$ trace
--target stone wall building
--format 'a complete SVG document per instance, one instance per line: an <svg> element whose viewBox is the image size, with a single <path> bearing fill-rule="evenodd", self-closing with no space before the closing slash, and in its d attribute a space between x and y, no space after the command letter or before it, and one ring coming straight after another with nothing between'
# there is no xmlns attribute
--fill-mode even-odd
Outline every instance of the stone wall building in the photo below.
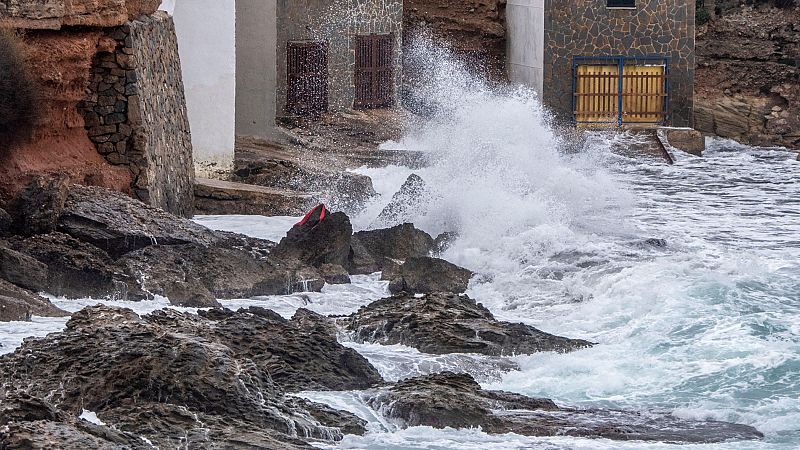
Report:
<svg viewBox="0 0 800 450"><path fill-rule="evenodd" d="M179 215L190 216L193 210L193 190L192 149L174 26L171 17L157 10L159 0L43 0L35 2L20 0L0 0L0 25L26 31L25 43L30 55L30 70L37 75L43 114L30 139L0 154L0 201L7 201L34 176L62 173L68 174L73 183L104 186L125 192L149 204Z"/></svg>
<svg viewBox="0 0 800 450"><path fill-rule="evenodd" d="M269 138L275 135L275 117L318 114L324 111L334 111L355 108L390 107L399 102L401 80L403 0L237 0L236 51L237 62L236 135Z"/></svg>
<svg viewBox="0 0 800 450"><path fill-rule="evenodd" d="M667 125L689 127L693 125L693 105L695 0L508 0L506 12L508 31L508 64L510 80L533 86L557 118L581 124L602 125Z"/></svg>

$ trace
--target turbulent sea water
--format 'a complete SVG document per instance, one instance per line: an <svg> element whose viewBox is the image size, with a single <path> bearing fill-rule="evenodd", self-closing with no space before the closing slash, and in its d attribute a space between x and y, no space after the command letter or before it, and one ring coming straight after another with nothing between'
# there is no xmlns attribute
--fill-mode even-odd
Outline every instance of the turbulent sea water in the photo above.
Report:
<svg viewBox="0 0 800 450"><path fill-rule="evenodd" d="M349 436L329 448L413 449L633 448L800 449L800 164L790 152L747 147L724 140L711 140L703 158L676 153L676 165L627 157L610 152L633 137L597 133L584 138L567 138L550 129L534 95L524 91L496 93L447 64L431 75L430 97L439 99L442 113L411 129L401 141L385 145L425 152L431 165L415 172L428 183L428 193L417 199L407 218L432 234L457 230L459 237L443 257L477 272L467 294L486 305L499 319L521 321L555 334L597 342L598 346L568 354L541 354L504 359L469 355L430 356L407 347L355 344L342 334L341 341L366 355L388 381L447 369L472 373L484 387L552 398L561 405L663 411L685 418L725 420L752 425L765 434L764 441L689 446L562 437L532 438L514 435L490 436L478 430L436 430L425 427L402 429L365 405L358 392L304 393L308 397L356 413L371 423L365 437ZM386 284L373 275L355 277L351 286L326 286L322 293L223 301L229 308L258 304L290 317L299 306L330 314L345 314L388 294ZM356 229L377 228L376 216L413 170L403 167L357 170L372 177L379 196L352 218ZM296 219L249 216L208 216L195 219L206 226L278 240ZM62 329L65 319L36 319L31 323L0 324L0 352L12 351L25 336L39 336ZM165 299L139 303L108 302L144 313L167 306ZM54 299L57 305L73 311L97 302ZM521 368L509 372L509 360Z"/></svg>

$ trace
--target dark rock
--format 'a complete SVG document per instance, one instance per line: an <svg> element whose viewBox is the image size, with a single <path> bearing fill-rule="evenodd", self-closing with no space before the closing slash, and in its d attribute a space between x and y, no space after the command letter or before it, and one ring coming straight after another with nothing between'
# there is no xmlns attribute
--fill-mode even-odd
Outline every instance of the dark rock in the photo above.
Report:
<svg viewBox="0 0 800 450"><path fill-rule="evenodd" d="M46 266L47 279L45 285L40 289L54 295L69 298L108 298L124 300L139 300L147 298L147 294L139 289L137 280L125 274L122 268L113 261L106 252L90 244L83 242L63 233L54 232L25 238L11 239L8 244L15 250L34 258Z"/></svg>
<svg viewBox="0 0 800 450"><path fill-rule="evenodd" d="M9 235L11 233L13 220L10 214L4 210L5 209L0 208L0 237L4 237Z"/></svg>
<svg viewBox="0 0 800 450"><path fill-rule="evenodd" d="M354 338L361 342L372 342L388 345L401 344L413 347L423 352L434 354L459 353L479 353L492 356L527 354L546 351L567 352L591 346L590 342L555 336L521 323L502 322L495 319L490 311L467 296L448 293L437 293L420 296L405 294L382 299L360 309L349 317L340 320L347 330L354 333Z"/></svg>
<svg viewBox="0 0 800 450"><path fill-rule="evenodd" d="M229 312L225 318L218 317L213 330L215 339L230 347L236 354L253 361L263 370L271 375L273 381L282 388L291 392L306 390L345 390L364 389L382 382L381 376L367 360L355 351L339 344L336 338L336 329L333 323L324 317L305 309L299 309L290 321L259 308L248 308L235 313Z"/></svg>
<svg viewBox="0 0 800 450"><path fill-rule="evenodd" d="M387 281L391 281L401 277L401 273L400 271L403 261L387 258L383 258L381 265L382 266L381 275L381 280Z"/></svg>
<svg viewBox="0 0 800 450"><path fill-rule="evenodd" d="M348 263L346 267L349 273L353 275L361 275L374 273L381 270L381 266L369 252L360 240L357 234L351 237L351 249L348 259Z"/></svg>
<svg viewBox="0 0 800 450"><path fill-rule="evenodd" d="M64 175L54 177L37 177L13 199L8 210L13 219L12 229L16 234L29 235L51 232L55 230L57 221L63 210L69 191L69 178Z"/></svg>
<svg viewBox="0 0 800 450"><path fill-rule="evenodd" d="M126 253L153 245L174 245L190 243L207 246L215 243L217 239L214 232L189 220L174 216L160 209L151 207L126 195L102 188L81 186L76 185L71 188L61 216L58 221L58 230L70 235L82 241L90 243L106 251L114 259Z"/></svg>
<svg viewBox="0 0 800 450"><path fill-rule="evenodd" d="M384 225L394 225L412 221L414 218L414 213L418 212L420 205L428 199L427 186L424 180L416 174L411 174L398 191L393 196L390 202L381 212L375 221L375 224Z"/></svg>
<svg viewBox="0 0 800 450"><path fill-rule="evenodd" d="M458 233L454 232L444 232L435 238L434 243L434 254L440 254L446 251L458 237Z"/></svg>
<svg viewBox="0 0 800 450"><path fill-rule="evenodd" d="M312 210L312 214L320 215L318 208L324 208L324 217L320 220L309 220L294 226L274 249L273 254L279 258L290 258L315 267L320 267L324 264L335 264L345 267L348 263L352 233L352 226L347 215L341 212L332 213L327 210L323 204Z"/></svg>
<svg viewBox="0 0 800 450"><path fill-rule="evenodd" d="M4 280L0 279L0 297L15 300L13 301L5 301L10 304L16 304L21 301L27 305L31 315L46 317L61 317L68 316L68 313L55 306L48 300L33 292L23 289Z"/></svg>
<svg viewBox="0 0 800 450"><path fill-rule="evenodd" d="M202 299L210 305L214 303L211 299L242 298L265 295L279 295L305 291L319 291L325 283L322 277L316 270L289 259L280 260L268 255L262 256L258 249L230 245L230 237L218 245L206 246L195 244L150 246L124 255L118 262L131 277L142 280L142 289L153 294L168 296L170 292L180 297L175 299L180 302L188 298ZM258 240L241 238L251 244Z"/></svg>
<svg viewBox="0 0 800 450"><path fill-rule="evenodd" d="M86 422L73 424L61 422L42 421L12 423L0 431L0 448L9 449L86 449L109 450L138 449L150 449L154 448L135 436L126 436L103 427L94 426ZM108 436L113 436L117 439L112 440L104 439Z"/></svg>
<svg viewBox="0 0 800 450"><path fill-rule="evenodd" d="M39 398L30 395L23 391L11 391L3 393L0 397L0 426L15 422L31 422L40 420L59 421L64 420L64 415L51 405Z"/></svg>
<svg viewBox="0 0 800 450"><path fill-rule="evenodd" d="M366 255L370 256L380 270L383 258L402 260L412 257L428 256L434 248L434 239L423 231L416 229L413 224L406 223L389 228L365 231L361 231L354 234L353 241L359 243L353 245L354 256L358 255L363 261L357 263L352 257L350 267L352 272L360 267L368 266L369 262L363 251L366 250ZM364 248L356 250L357 245Z"/></svg>
<svg viewBox="0 0 800 450"><path fill-rule="evenodd" d="M650 238L643 241L643 246L647 246L659 248L664 248L668 245L666 239Z"/></svg>
<svg viewBox="0 0 800 450"><path fill-rule="evenodd" d="M8 247L6 242L0 242L0 278L23 288L39 292L46 290L47 284L47 266L27 255L23 254Z"/></svg>
<svg viewBox="0 0 800 450"><path fill-rule="evenodd" d="M428 426L436 428L480 428L488 434L513 433L530 436L568 436L595 437L620 440L662 441L686 443L703 443L724 442L736 439L759 439L764 436L753 427L723 422L682 420L670 415L595 409L573 409L559 407L549 399L533 398L508 392L483 390L469 374L442 373L403 380L387 389L372 391L367 404L388 417L402 422L404 426Z"/></svg>
<svg viewBox="0 0 800 450"><path fill-rule="evenodd" d="M297 389L362 389L381 382L378 372L361 356L337 342L331 323L320 316L302 312L290 322L264 310L235 312L221 310L209 315L212 319L173 310L164 310L140 317L130 310L96 306L75 313L63 332L49 335L46 339L29 339L14 353L0 357L0 398L20 389L35 397L46 398L67 416L74 417L82 409L93 411L111 428L133 433L167 446L184 439L183 444L191 448L255 447L261 445L273 448L308 448L289 434L326 440L342 438L340 427L351 429L361 421L349 414L306 403L284 396L283 385Z"/></svg>
<svg viewBox="0 0 800 450"><path fill-rule="evenodd" d="M0 322L19 321L29 321L31 318L31 308L25 301L16 298L0 295Z"/></svg>
<svg viewBox="0 0 800 450"><path fill-rule="evenodd" d="M465 292L472 276L472 272L441 259L428 257L413 257L407 259L394 273L389 286L390 292L395 293L403 292L414 293L421 293L444 292L461 293Z"/></svg>
<svg viewBox="0 0 800 450"><path fill-rule="evenodd" d="M339 265L323 264L320 268L320 273L327 284L349 284L351 281L348 271Z"/></svg>

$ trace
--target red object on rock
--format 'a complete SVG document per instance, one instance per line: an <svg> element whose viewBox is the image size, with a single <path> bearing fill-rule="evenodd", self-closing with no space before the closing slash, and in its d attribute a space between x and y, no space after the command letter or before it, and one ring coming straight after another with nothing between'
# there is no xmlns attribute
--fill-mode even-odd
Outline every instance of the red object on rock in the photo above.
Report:
<svg viewBox="0 0 800 450"><path fill-rule="evenodd" d="M319 204L313 208L304 216L302 220L294 226L300 226L307 225L313 228L319 223L323 221L328 211L324 204Z"/></svg>

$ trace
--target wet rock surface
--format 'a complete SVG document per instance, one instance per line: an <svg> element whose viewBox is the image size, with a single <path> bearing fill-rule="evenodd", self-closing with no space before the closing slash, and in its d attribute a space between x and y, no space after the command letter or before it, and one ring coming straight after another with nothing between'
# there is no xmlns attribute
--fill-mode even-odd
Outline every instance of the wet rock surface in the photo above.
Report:
<svg viewBox="0 0 800 450"><path fill-rule="evenodd" d="M294 258L301 257L313 263L331 260L346 261L349 253L349 235L352 231L346 216L333 214L328 217L332 220L316 231L333 230L334 245L327 254L315 242L319 235L306 236L307 251L284 252L279 257L272 255L275 243L232 233L216 232L142 203L124 195L101 188L74 186L64 189L58 178L55 182L37 181L19 199L39 199L36 205L20 201L16 207L23 224L39 224L28 229L35 232L0 239L0 278L25 289L72 298L101 298L138 301L159 295L167 297L174 305L194 307L211 307L220 305L216 299L286 294L299 291L320 291L326 280L317 268ZM328 272L330 281L347 282L339 271ZM21 313L16 302L5 300L8 310L15 309L18 317ZM316 261L315 249L323 254ZM63 202L52 200L63 197Z"/></svg>
<svg viewBox="0 0 800 450"><path fill-rule="evenodd" d="M403 260L412 257L428 256L435 248L434 239L423 231L416 228L413 224L407 223L388 228L355 232L352 238L351 246L352 250L348 266L351 274L364 274L371 273L381 270L386 259Z"/></svg>
<svg viewBox="0 0 800 450"><path fill-rule="evenodd" d="M390 279L389 290L395 294L402 292L415 293L450 292L458 294L465 292L473 273L470 271L438 258L424 257L413 257L408 259L401 265L387 273L385 279Z"/></svg>
<svg viewBox="0 0 800 450"><path fill-rule="evenodd" d="M490 434L513 433L530 436L564 436L598 437L610 439L702 443L723 442L734 439L758 439L764 436L752 427L724 422L682 420L666 414L650 414L612 410L562 408L549 399L527 397L509 392L484 390L469 374L443 373L403 380L387 389L373 391L367 402L374 409L383 411L389 418L400 420L406 426L430 426L436 428L479 428Z"/></svg>
<svg viewBox="0 0 800 450"><path fill-rule="evenodd" d="M377 343L386 345L401 344L413 347L423 352L434 354L457 353L477 353L493 356L527 354L546 351L567 352L591 346L590 342L577 339L570 339L546 333L524 324L497 321L490 311L467 296L448 293L438 293L423 295L413 295L405 293L377 301L359 309L356 313L339 320L346 330L352 333L357 341Z"/></svg>
<svg viewBox="0 0 800 450"><path fill-rule="evenodd" d="M17 195L11 203L9 209L13 221L12 228L15 233L29 235L53 232L56 228L57 221L63 210L69 191L69 179L64 175L56 177L37 177L21 191Z"/></svg>
<svg viewBox="0 0 800 450"><path fill-rule="evenodd" d="M349 218L342 212L331 213L324 205L319 205L309 213L315 215L305 222L297 224L290 229L285 237L278 243L273 252L276 257L294 259L311 266L320 267L325 264L332 264L342 266L347 265L350 253L350 248L353 231Z"/></svg>
<svg viewBox="0 0 800 450"><path fill-rule="evenodd" d="M134 433L168 446L180 442L191 447L241 448L285 442L303 449L306 445L290 436L331 440L341 438L340 428L363 433L363 422L350 414L285 396L287 390L368 388L382 381L377 372L363 357L337 343L330 323L305 311L288 321L268 310L229 311L216 309L201 316L166 309L141 317L129 310L95 305L74 314L63 331L41 339L28 340L14 353L0 357L0 399L22 391L31 405L17 408L12 414L3 413L12 428L31 429L36 443L48 438L49 429L75 428L70 421L84 409L96 412L99 419L122 433ZM87 445L99 444L83 434L71 431L78 442L86 438Z"/></svg>
<svg viewBox="0 0 800 450"><path fill-rule="evenodd" d="M68 313L55 306L47 299L31 291L26 290L0 278L0 297L3 303L9 305L9 311L12 309L17 312L8 316L0 312L0 321L19 320L27 320L32 315L47 317L63 317L68 315ZM21 316L20 314L23 310L27 310L27 316ZM19 304L24 303L25 307Z"/></svg>
<svg viewBox="0 0 800 450"><path fill-rule="evenodd" d="M413 215L426 200L428 195L427 190L427 185L423 179L415 174L411 174L406 180L401 187L393 196L389 203L381 212L375 221L376 224L389 225L405 223L413 219Z"/></svg>

